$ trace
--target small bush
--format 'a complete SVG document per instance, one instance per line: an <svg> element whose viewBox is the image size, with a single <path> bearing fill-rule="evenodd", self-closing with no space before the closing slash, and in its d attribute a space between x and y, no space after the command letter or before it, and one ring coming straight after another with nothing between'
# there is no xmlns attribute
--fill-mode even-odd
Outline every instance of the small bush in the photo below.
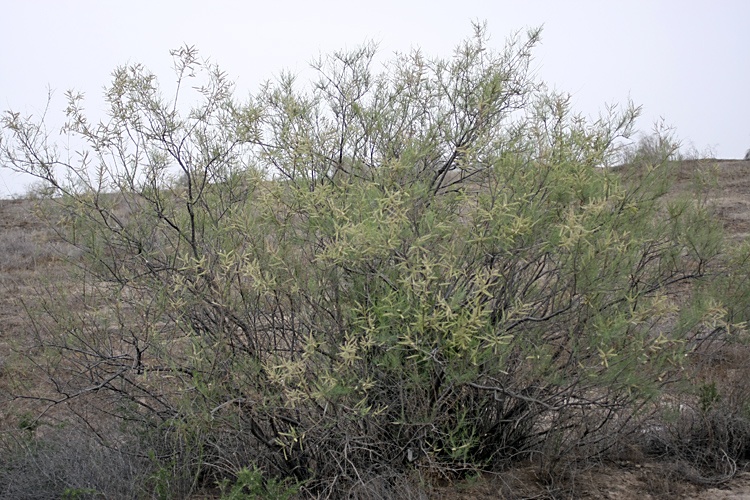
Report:
<svg viewBox="0 0 750 500"><path fill-rule="evenodd" d="M660 165L671 159L674 159L678 152L678 144L668 136L661 132L657 132L650 135L641 135L638 140L623 147L620 152L620 163L626 165L634 166L641 165Z"/></svg>
<svg viewBox="0 0 750 500"><path fill-rule="evenodd" d="M646 423L637 434L642 439L634 441L645 453L662 461L662 465L675 479L686 480L701 485L717 485L728 482L740 469L740 465L750 460L750 414L747 410L749 400L747 391L740 397L731 383L703 382L696 383L692 396L686 392L681 399L673 399L671 403L661 402L661 411Z"/></svg>
<svg viewBox="0 0 750 500"><path fill-rule="evenodd" d="M230 485L230 481L226 479L220 483L220 487L222 494L221 500L252 500L256 499L271 500L287 500L298 493L299 485L288 485L289 481L279 482L272 478L265 481L261 472L257 468L251 469L244 468L237 472L237 478L234 484Z"/></svg>

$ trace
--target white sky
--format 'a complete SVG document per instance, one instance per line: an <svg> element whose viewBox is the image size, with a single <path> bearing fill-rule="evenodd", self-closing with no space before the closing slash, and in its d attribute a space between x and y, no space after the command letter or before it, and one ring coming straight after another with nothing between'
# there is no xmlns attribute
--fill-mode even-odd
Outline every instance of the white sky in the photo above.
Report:
<svg viewBox="0 0 750 500"><path fill-rule="evenodd" d="M138 0L118 1L92 0L0 0L0 110L11 109L25 113L39 113L46 103L48 86L54 91L51 113L61 124L65 90L72 88L87 93L87 108L95 118L103 107L101 93L116 65L141 62L168 84L173 80L169 50L185 44L197 46L201 55L218 63L237 84L238 97L254 92L262 81L275 77L283 67L302 74L316 55L358 45L370 39L380 42L381 55L420 46L426 55L450 56L455 45L472 33L471 20L487 21L492 40L499 49L512 31L543 25L542 43L535 52L534 64L540 77L556 89L573 93L574 109L592 117L608 103L626 103L629 97L644 110L638 126L647 133L661 117L684 143L701 151L709 147L718 158L742 158L750 145L750 1L640 0L636 1L488 0L384 0L364 3L353 0L267 0L263 2L218 0ZM22 191L29 180L0 167L0 198Z"/></svg>

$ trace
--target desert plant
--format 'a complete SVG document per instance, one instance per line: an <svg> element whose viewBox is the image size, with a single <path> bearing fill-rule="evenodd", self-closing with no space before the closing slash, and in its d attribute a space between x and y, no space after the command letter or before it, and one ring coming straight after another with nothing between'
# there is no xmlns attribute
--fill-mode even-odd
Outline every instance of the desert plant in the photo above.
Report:
<svg viewBox="0 0 750 500"><path fill-rule="evenodd" d="M261 471L256 468L250 469L244 468L237 473L237 479L235 483L230 486L228 480L225 480L219 485L222 492L221 500L252 500L256 499L273 500L287 500L298 492L299 486L286 484L285 482L278 482L274 479L264 480Z"/></svg>
<svg viewBox="0 0 750 500"><path fill-rule="evenodd" d="M308 481L307 490L345 491L380 469L427 468L453 477L531 457L551 472L560 460L598 453L641 406L676 374L696 341L720 321L729 324L721 302L680 304L671 292L704 276L721 249L721 234L706 208L690 197L663 199L670 179L670 142L659 138L658 153L619 170L607 168L617 159L616 139L631 135L638 108L611 109L592 124L571 112L568 96L552 93L529 75L529 61L540 30L512 38L502 52L489 45L485 26L477 25L473 36L458 46L452 59L428 58L418 51L395 57L380 74L372 72L373 45L316 61L320 79L305 91L288 75L264 86L249 103L236 103L225 75L187 47L174 52L180 89L202 74L201 102L186 113L160 93L156 77L139 65L117 69L107 94L110 120L94 125L83 114L80 95L70 92L66 132L87 143L74 164L62 158L34 119L7 111L0 150L4 164L44 179L56 194L45 202L63 237L85 253L76 289L67 291L81 306L70 308L60 295L37 305L37 351L27 351L39 370L47 372L54 395L37 395L53 407L81 399L131 425L155 460L199 484L214 484L254 463L266 476Z"/></svg>
<svg viewBox="0 0 750 500"><path fill-rule="evenodd" d="M678 478L702 485L717 485L730 481L741 468L737 465L744 463L750 455L750 418L723 402L715 384L704 384L698 386L698 400L696 405L686 399L672 405L664 405L660 416L639 433L643 450L651 456L658 456L664 468Z"/></svg>
<svg viewBox="0 0 750 500"><path fill-rule="evenodd" d="M671 136L669 129L663 126L656 127L654 132L650 134L641 134L638 139L621 147L620 152L620 163L627 165L642 164L660 165L673 158L678 154L677 145L675 141ZM698 158L703 158L702 154L697 152L691 153Z"/></svg>

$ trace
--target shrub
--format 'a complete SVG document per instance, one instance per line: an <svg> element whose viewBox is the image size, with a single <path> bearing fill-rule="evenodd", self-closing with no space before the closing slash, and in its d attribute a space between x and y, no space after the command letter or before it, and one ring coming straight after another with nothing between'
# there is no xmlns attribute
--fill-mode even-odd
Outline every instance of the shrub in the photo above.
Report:
<svg viewBox="0 0 750 500"><path fill-rule="evenodd" d="M224 74L187 47L174 52L181 89L203 73L202 101L185 113L161 95L155 77L139 65L117 69L107 94L109 121L92 126L83 114L80 96L70 92L66 132L89 144L78 164L66 163L39 132L42 125L12 112L4 116L3 162L45 180L56 193L46 204L87 260L79 274L81 308L46 305L36 333L61 403L96 393L97 407L132 424L157 460L201 485L236 476L251 462L268 477L288 477L307 482L308 491L346 491L381 470L430 469L453 477L531 457L550 472L562 461L596 454L678 372L695 341L726 317L721 302L681 304L673 291L704 276L721 249L721 234L706 208L689 197L663 199L670 177L669 153L618 170L609 168L617 155L615 140L631 133L638 108L612 109L592 123L571 112L568 96L551 93L528 73L529 61L540 31L513 38L502 52L490 47L484 26L476 26L475 35L458 46L452 59L427 58L419 51L395 57L380 74L372 72L373 46L336 53L315 63L320 79L306 92L288 74L262 88L248 103L236 103ZM659 151L671 150L660 138Z"/></svg>

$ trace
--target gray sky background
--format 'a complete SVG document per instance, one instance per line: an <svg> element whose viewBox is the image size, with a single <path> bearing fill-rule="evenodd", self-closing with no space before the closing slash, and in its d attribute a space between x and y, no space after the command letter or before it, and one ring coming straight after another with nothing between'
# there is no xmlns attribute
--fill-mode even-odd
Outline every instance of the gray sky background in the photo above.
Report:
<svg viewBox="0 0 750 500"><path fill-rule="evenodd" d="M237 97L254 92L262 81L272 78L284 67L305 77L309 62L317 55L358 45L367 40L379 41L382 56L420 46L426 55L450 56L455 45L472 33L471 20L487 21L493 43L500 49L513 31L543 25L542 43L535 52L534 65L539 77L555 89L572 93L574 110L595 117L606 103L626 103L629 98L644 109L638 127L646 133L662 118L687 149L710 150L719 158L742 158L750 145L750 0L689 1L573 1L385 0L374 2L307 0L284 1L172 0L87 1L73 0L0 0L0 108L38 114L45 108L48 87L54 91L50 112L51 124L62 123L65 90L72 88L87 93L86 109L95 118L101 117L103 87L109 83L112 70L119 65L141 62L166 84L173 82L169 50L187 44L196 46L202 55L218 63L237 84ZM0 167L0 198L23 191L29 180Z"/></svg>

